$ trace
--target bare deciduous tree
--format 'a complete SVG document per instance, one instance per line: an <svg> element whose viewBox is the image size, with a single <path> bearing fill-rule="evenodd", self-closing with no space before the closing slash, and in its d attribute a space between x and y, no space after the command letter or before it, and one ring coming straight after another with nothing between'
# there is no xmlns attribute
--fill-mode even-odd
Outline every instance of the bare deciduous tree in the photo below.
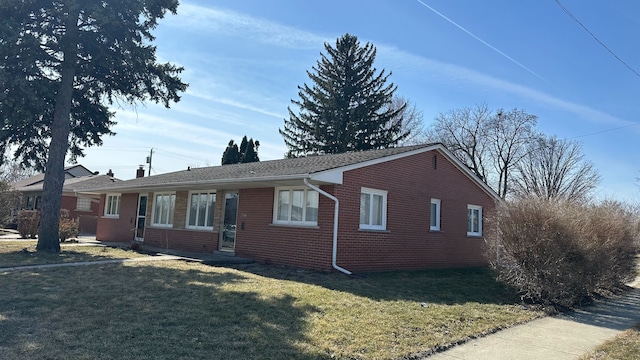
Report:
<svg viewBox="0 0 640 360"><path fill-rule="evenodd" d="M566 140L540 135L536 141L531 145L525 157L518 164L514 184L515 193L519 196L535 196L546 199L562 199L572 201L587 200L600 181L600 176L595 166L584 158L581 143L576 141Z"/></svg>
<svg viewBox="0 0 640 360"><path fill-rule="evenodd" d="M493 179L498 194L501 198L505 198L509 194L510 176L513 171L520 161L527 153L528 146L535 139L535 129L537 122L537 116L529 114L525 110L514 109L510 111L506 111L499 109L489 123L489 129L485 132L489 138L488 143L494 168L497 175L497 180Z"/></svg>
<svg viewBox="0 0 640 360"><path fill-rule="evenodd" d="M442 143L446 147L475 174L480 178L486 181L488 177L488 169L486 164L489 162L490 152L487 134L488 128L492 115L486 104L480 104L473 108L466 107L439 114L431 125L427 133L430 141Z"/></svg>
<svg viewBox="0 0 640 360"><path fill-rule="evenodd" d="M394 95L387 106L390 110L394 111L398 109L402 109L391 123L395 123L399 120L401 123L402 133L408 133L407 137L399 142L399 145L413 145L425 143L428 141L426 132L424 127L423 116L423 112L417 109L416 106L403 96Z"/></svg>

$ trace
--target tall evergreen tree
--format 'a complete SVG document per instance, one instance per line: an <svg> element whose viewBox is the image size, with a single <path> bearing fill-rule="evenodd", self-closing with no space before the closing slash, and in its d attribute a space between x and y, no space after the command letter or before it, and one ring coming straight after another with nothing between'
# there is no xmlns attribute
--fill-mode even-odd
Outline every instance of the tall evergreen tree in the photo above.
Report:
<svg viewBox="0 0 640 360"><path fill-rule="evenodd" d="M397 107L389 107L397 87L392 83L386 83L391 73L379 72L373 65L377 50L370 42L362 46L355 35L345 34L336 41L335 48L325 42L325 54L321 52L321 58L313 68L306 73L314 84L298 86L300 99L290 101L299 108L299 113L294 112L289 106L289 119L285 119L284 128L279 130L289 150L287 156L291 157L302 156L309 153L338 153L391 147L396 145L409 135L410 131L404 130L402 114L407 104Z"/></svg>
<svg viewBox="0 0 640 360"><path fill-rule="evenodd" d="M230 140L227 147L224 152L222 158L222 165L241 163L259 162L259 159L257 151L260 144L257 140L254 142L253 138L249 139L245 136L244 136L241 142L240 148L234 141L235 140Z"/></svg>
<svg viewBox="0 0 640 360"><path fill-rule="evenodd" d="M221 164L223 165L239 163L241 159L241 157L237 144L235 144L234 140L230 140L227 147L224 152L222 157L222 161Z"/></svg>
<svg viewBox="0 0 640 360"><path fill-rule="evenodd" d="M241 162L244 163L258 162L259 158L257 153L259 145L259 141L254 141L253 139L249 139L247 143L246 149L244 153L242 153L242 158Z"/></svg>
<svg viewBox="0 0 640 360"><path fill-rule="evenodd" d="M132 104L148 100L161 103L166 106L180 99L178 94L188 86L179 79L182 69L169 63L158 63L151 32L166 12L176 13L178 0L31 0L26 1L0 1L0 110L0 154L15 144L14 157L19 158L23 164L45 170L43 186L42 212L37 247L38 251L56 252L60 250L58 231L60 206L64 175L65 156L69 153L72 159L83 154L82 147L102 144L101 136L113 134L109 127L115 124L109 106L115 101Z"/></svg>

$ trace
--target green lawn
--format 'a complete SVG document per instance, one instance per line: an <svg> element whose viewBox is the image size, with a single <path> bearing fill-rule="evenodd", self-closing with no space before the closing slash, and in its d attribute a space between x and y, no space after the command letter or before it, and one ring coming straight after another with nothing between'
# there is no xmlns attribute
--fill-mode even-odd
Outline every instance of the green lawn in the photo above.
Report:
<svg viewBox="0 0 640 360"><path fill-rule="evenodd" d="M487 269L445 270L381 273L351 278L339 273L326 274L309 271L253 264L227 268L177 261L114 264L0 273L0 359L331 359L392 359L442 346L540 316L541 312L523 309L514 295L495 281Z"/></svg>
<svg viewBox="0 0 640 360"><path fill-rule="evenodd" d="M624 332L613 339L606 342L587 355L581 357L581 360L636 360L640 359L640 324L637 324L635 327Z"/></svg>
<svg viewBox="0 0 640 360"><path fill-rule="evenodd" d="M119 259L148 256L132 251L127 251L122 249L99 246L89 246L73 244L61 244L61 250L60 254L40 253L35 252L36 240L17 240L15 241L0 241L0 267L8 267L24 265L31 265L74 262L79 262L112 259Z"/></svg>

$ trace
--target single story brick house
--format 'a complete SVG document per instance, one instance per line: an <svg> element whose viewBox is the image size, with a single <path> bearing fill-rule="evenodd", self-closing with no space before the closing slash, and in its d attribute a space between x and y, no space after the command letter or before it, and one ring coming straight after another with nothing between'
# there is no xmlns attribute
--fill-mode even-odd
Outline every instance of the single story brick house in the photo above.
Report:
<svg viewBox="0 0 640 360"><path fill-rule="evenodd" d="M101 196L96 238L105 241L138 241L156 247L199 252L222 252L270 263L327 271L334 269L344 272L475 266L485 265L483 219L494 210L499 197L439 143L387 149L199 168L128 180L86 190Z"/></svg>
<svg viewBox="0 0 640 360"><path fill-rule="evenodd" d="M95 234L97 225L99 202L100 198L95 194L80 193L87 188L93 188L110 184L119 180L114 178L111 172L104 175L100 175L91 171L82 165L78 164L64 168L64 173L65 179L63 185L60 208L68 210L70 218L79 219L79 229L81 234ZM21 195L19 201L14 210L14 216L20 210L39 210L41 206L44 178L44 174L42 173L19 181L11 185L12 189L18 191Z"/></svg>

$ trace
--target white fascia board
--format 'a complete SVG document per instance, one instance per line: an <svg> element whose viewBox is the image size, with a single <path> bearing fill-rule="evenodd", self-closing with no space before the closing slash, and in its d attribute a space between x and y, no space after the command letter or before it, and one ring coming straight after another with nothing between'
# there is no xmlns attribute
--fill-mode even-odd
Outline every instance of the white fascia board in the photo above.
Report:
<svg viewBox="0 0 640 360"><path fill-rule="evenodd" d="M489 186L485 182L481 180L463 163L445 147L442 145L438 145L438 151L450 161L469 178L479 186L483 190L490 196L499 202L503 201L497 193Z"/></svg>
<svg viewBox="0 0 640 360"><path fill-rule="evenodd" d="M320 172L316 173L310 174L309 179L317 182L321 182L335 184L343 184L343 176L344 170L340 169L334 169Z"/></svg>

